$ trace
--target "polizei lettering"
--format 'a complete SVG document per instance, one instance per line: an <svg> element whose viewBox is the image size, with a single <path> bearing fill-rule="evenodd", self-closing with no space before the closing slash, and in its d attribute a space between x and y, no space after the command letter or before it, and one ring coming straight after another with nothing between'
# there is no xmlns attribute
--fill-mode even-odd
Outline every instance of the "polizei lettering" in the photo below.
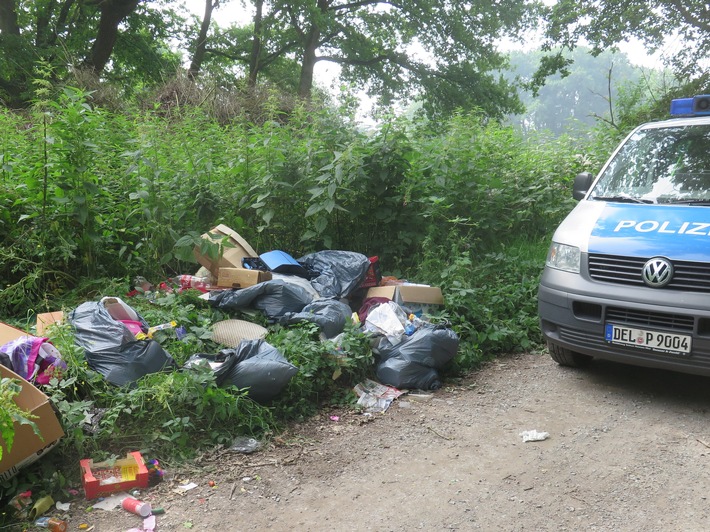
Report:
<svg viewBox="0 0 710 532"><path fill-rule="evenodd" d="M698 222L689 222L677 223L669 221L665 221L647 220L643 221L627 220L620 220L613 231L618 232L627 229L631 229L641 233L648 233L655 232L669 234L682 234L704 236L710 236L710 223Z"/></svg>

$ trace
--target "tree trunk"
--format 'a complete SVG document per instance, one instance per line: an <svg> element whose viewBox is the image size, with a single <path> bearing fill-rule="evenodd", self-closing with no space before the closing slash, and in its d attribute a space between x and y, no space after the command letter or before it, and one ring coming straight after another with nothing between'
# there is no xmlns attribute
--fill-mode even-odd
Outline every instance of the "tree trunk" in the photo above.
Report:
<svg viewBox="0 0 710 532"><path fill-rule="evenodd" d="M18 24L15 0L0 0L0 35L20 35L20 29Z"/></svg>
<svg viewBox="0 0 710 532"><path fill-rule="evenodd" d="M207 39L207 35L211 23L211 19L214 8L218 5L218 0L205 0L205 11L198 37L196 41L195 50L188 72L188 76L194 80L198 77L205 55Z"/></svg>
<svg viewBox="0 0 710 532"><path fill-rule="evenodd" d="M321 32L321 28L318 24L318 20L315 16L311 21L312 26L305 36L303 59L299 83L298 96L303 99L307 100L311 99L315 65L318 60L316 54L318 48L320 44ZM325 15L330 8L331 0L317 0L317 6L321 14Z"/></svg>
<svg viewBox="0 0 710 532"><path fill-rule="evenodd" d="M312 91L314 72L314 68L317 61L316 54L320 36L320 29L314 26L309 32L305 43L299 83L298 94L299 98L310 100Z"/></svg>
<svg viewBox="0 0 710 532"><path fill-rule="evenodd" d="M139 0L97 0L101 11L100 20L96 38L92 47L90 56L86 62L86 66L93 70L98 75L103 71L111 56L118 34L118 26L128 15L134 11L138 4Z"/></svg>
<svg viewBox="0 0 710 532"><path fill-rule="evenodd" d="M260 59L262 47L261 33L263 24L263 8L264 0L255 0L255 6L256 10L254 18L254 32L253 36L252 47L249 64L249 70L248 83L249 87L253 88L255 87L260 67Z"/></svg>

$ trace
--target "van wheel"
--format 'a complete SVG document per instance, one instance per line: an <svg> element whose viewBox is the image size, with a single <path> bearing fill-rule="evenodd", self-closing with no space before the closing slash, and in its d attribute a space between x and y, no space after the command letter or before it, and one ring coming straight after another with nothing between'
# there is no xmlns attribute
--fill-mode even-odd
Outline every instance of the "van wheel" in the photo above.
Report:
<svg viewBox="0 0 710 532"><path fill-rule="evenodd" d="M588 355L581 354L562 347L556 344L548 342L548 348L551 358L560 365L572 367L583 367L590 363L593 357Z"/></svg>

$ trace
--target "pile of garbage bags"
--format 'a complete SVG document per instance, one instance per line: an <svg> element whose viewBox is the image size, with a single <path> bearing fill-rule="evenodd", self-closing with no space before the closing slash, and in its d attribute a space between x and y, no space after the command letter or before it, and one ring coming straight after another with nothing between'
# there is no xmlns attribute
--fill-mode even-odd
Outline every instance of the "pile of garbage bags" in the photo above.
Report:
<svg viewBox="0 0 710 532"><path fill-rule="evenodd" d="M439 372L457 353L459 339L448 327L433 325L387 298L377 297L362 300L362 286L372 262L365 255L347 251L322 251L303 257L282 273L274 270L270 279L245 288L209 290L205 296L209 304L228 314L244 310L260 310L270 323L288 325L306 321L317 324L324 339L336 340L348 323L358 322L370 337L376 360L376 376L382 383L396 388L433 390L442 386ZM170 354L147 333L153 329L139 313L119 297L107 297L95 302L85 302L69 313L68 320L74 330L76 343L84 349L88 365L112 384L119 386L132 385L146 374L179 369L213 371L220 386L235 386L248 391L250 397L263 403L274 399L298 371L278 350L263 339L245 339L235 348L222 350L217 353L196 353L180 369ZM358 305L358 312L353 312L353 305Z"/></svg>
<svg viewBox="0 0 710 532"><path fill-rule="evenodd" d="M366 300L358 315L365 321L364 327L374 338L372 348L377 360L376 373L379 382L401 389L411 389L432 390L439 389L442 385L439 373L458 353L459 339L454 330L442 325L434 325L421 319L412 313L407 314L404 308L394 302L378 298L374 301Z"/></svg>

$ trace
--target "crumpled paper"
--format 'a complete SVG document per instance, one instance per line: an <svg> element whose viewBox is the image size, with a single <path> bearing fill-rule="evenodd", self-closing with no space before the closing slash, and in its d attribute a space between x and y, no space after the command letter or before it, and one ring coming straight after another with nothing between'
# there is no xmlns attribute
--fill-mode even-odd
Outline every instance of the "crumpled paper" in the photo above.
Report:
<svg viewBox="0 0 710 532"><path fill-rule="evenodd" d="M535 430L529 430L519 433L522 438L523 442L528 442L541 441L545 440L549 437L549 433Z"/></svg>

